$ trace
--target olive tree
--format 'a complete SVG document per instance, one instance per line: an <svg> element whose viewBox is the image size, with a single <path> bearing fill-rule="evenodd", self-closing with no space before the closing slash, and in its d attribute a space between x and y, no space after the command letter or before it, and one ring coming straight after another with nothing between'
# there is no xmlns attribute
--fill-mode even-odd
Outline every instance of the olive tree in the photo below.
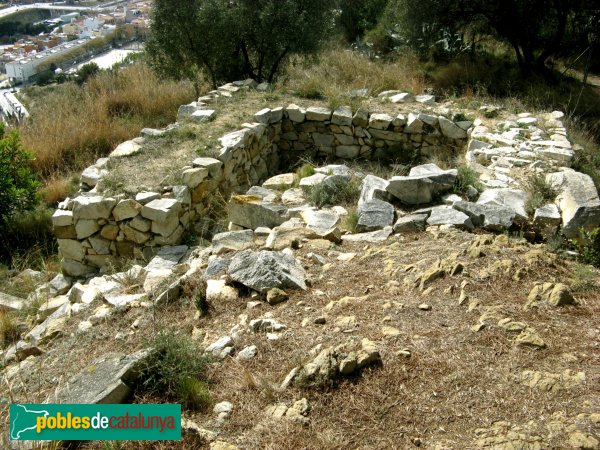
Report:
<svg viewBox="0 0 600 450"><path fill-rule="evenodd" d="M285 60L292 54L305 54L317 51L326 38L334 23L335 0L155 0L150 33L147 48L148 59L154 68L165 75L181 78L195 78L198 71L204 70L214 87L221 81L244 77L250 77L260 82L273 80Z"/></svg>

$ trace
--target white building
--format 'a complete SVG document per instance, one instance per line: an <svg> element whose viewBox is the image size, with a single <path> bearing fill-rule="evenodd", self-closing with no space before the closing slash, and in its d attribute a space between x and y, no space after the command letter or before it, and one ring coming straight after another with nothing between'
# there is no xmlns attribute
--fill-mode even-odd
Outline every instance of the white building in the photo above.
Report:
<svg viewBox="0 0 600 450"><path fill-rule="evenodd" d="M6 64L6 74L13 82L24 82L28 80L37 73L38 66L52 58L65 53L82 46L89 41L85 39L80 39L80 40L68 42L41 52L7 63Z"/></svg>

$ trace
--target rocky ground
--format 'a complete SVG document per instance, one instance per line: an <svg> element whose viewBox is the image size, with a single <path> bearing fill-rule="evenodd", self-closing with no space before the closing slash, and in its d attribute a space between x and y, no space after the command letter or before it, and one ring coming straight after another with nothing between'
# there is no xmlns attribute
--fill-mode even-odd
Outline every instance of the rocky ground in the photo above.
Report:
<svg viewBox="0 0 600 450"><path fill-rule="evenodd" d="M68 380L110 352L132 354L145 347L151 336L166 326L194 337L200 350L207 349L216 357L210 369L210 394L219 412L185 413L190 431L179 448L220 448L220 440L242 448L474 448L598 448L600 426L598 385L600 378L598 361L600 333L596 319L600 306L596 289L572 293L577 265L548 252L545 247L505 235L473 234L455 229L430 229L426 232L394 236L383 243L345 242L340 246L323 239L304 239L294 251L299 280L305 279L306 290L283 287L289 298L276 304L272 292L264 297L209 281L209 314L199 318L195 306L185 297L167 303L142 292L144 288L169 275L165 269L201 278L209 265L209 274L214 279L215 257L208 262L208 251L178 249L135 274L100 278L73 294L66 313L40 335L32 355L4 368L3 397L15 401L40 402L57 398L65 400L80 380ZM112 381L110 374L92 385L100 392ZM139 390L133 401L152 401ZM288 376L295 367L298 375L290 381ZM91 442L88 448L102 448Z"/></svg>
<svg viewBox="0 0 600 450"><path fill-rule="evenodd" d="M16 447L8 438L8 404L13 403L61 402L68 403L166 402L175 400L148 390L143 367L156 356L151 350L157 336L167 330L192 339L196 354L209 358L206 380L211 404L200 410L184 409L184 441L176 443L127 443L113 447L97 442L81 443L83 448L233 449L270 448L370 448L493 449L600 448L600 328L596 317L600 311L598 270L576 263L569 252L553 253L560 233L573 238L581 227L593 228L600 222L600 200L591 178L567 168L577 150L568 140L561 113L512 116L496 120L450 121L435 111L404 115L371 114L387 128L401 117L412 129L438 125L444 134L462 139L470 129L466 159L470 172L433 159L397 176L393 165L374 172L376 163L312 167L305 173L282 173L227 200L229 231L214 235L208 247L164 246L148 261L131 261L127 267L79 280L26 270L3 281L0 308L13 316L12 336L17 342L1 351L2 448ZM526 186L533 175L551 194L542 195ZM383 110L390 110L404 93L390 93ZM333 114L346 114L352 122L352 111L340 107ZM285 114L302 109L290 104Z"/></svg>

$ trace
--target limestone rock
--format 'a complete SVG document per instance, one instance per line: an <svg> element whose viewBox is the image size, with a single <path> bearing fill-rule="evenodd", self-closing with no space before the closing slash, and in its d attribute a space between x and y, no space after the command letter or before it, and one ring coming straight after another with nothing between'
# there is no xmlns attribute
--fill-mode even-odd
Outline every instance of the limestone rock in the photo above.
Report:
<svg viewBox="0 0 600 450"><path fill-rule="evenodd" d="M270 178L263 182L262 186L268 189L285 190L291 188L295 183L295 174L291 173L285 173L287 174L282 174L274 176Z"/></svg>
<svg viewBox="0 0 600 450"><path fill-rule="evenodd" d="M231 337L225 336L210 344L205 350L206 353L210 353L214 356L218 358L222 359L232 354L234 350L234 343Z"/></svg>
<svg viewBox="0 0 600 450"><path fill-rule="evenodd" d="M394 207L389 203L377 199L364 202L358 207L358 216L357 231L362 232L372 231L384 228L393 224L394 214Z"/></svg>
<svg viewBox="0 0 600 450"><path fill-rule="evenodd" d="M236 195L231 197L228 207L229 220L233 223L253 230L259 227L265 227L272 228L278 226L290 218L286 207L274 203L264 202L259 198L254 196Z"/></svg>
<svg viewBox="0 0 600 450"><path fill-rule="evenodd" d="M506 188L499 189L487 189L482 193L477 201L477 204L490 204L499 206L513 210L515 214L515 219L527 220L528 214L526 211L525 205L529 197L529 194L521 190Z"/></svg>
<svg viewBox="0 0 600 450"><path fill-rule="evenodd" d="M57 403L103 404L108 403L122 403L126 401L140 376L146 362L151 356L149 350L141 350L135 353L128 355L116 353L109 353L95 360L91 364L69 380L68 384L57 393L56 399Z"/></svg>
<svg viewBox="0 0 600 450"><path fill-rule="evenodd" d="M269 289L277 287L282 288L301 289L306 290L306 275L301 265L296 261L294 257L281 252L271 252L267 251L255 252L248 250L235 254L228 269L228 274L233 280L259 292L266 293Z"/></svg>
<svg viewBox="0 0 600 450"><path fill-rule="evenodd" d="M427 225L451 225L456 227L470 230L474 228L472 221L467 215L449 206L439 206L431 209L431 213L427 221Z"/></svg>
<svg viewBox="0 0 600 450"><path fill-rule="evenodd" d="M213 254L218 255L226 252L246 250L255 246L254 241L254 232L251 230L243 230L241 231L236 231L219 233L214 236L212 242Z"/></svg>
<svg viewBox="0 0 600 450"><path fill-rule="evenodd" d="M392 234L393 230L391 226L387 226L382 229L370 232L361 233L355 234L346 234L341 237L343 242L362 242L375 243L382 242L388 239L391 234Z"/></svg>
<svg viewBox="0 0 600 450"><path fill-rule="evenodd" d="M457 201L452 205L454 209L464 213L468 216L475 227L480 227L492 231L503 231L509 229L512 225L516 214L513 209L493 204L481 204L461 201Z"/></svg>
<svg viewBox="0 0 600 450"><path fill-rule="evenodd" d="M372 200L380 200L387 201L391 198L387 191L388 181L373 175L367 175L363 180L361 184L361 193L358 202L359 207L365 202Z"/></svg>
<svg viewBox="0 0 600 450"><path fill-rule="evenodd" d="M99 196L79 196L74 199L73 204L73 218L76 222L81 219L107 219L110 217L112 210L116 203L116 200Z"/></svg>
<svg viewBox="0 0 600 450"><path fill-rule="evenodd" d="M561 223L561 215L558 207L554 204L547 204L535 210L533 223L536 228L543 236L548 237L556 234Z"/></svg>
<svg viewBox="0 0 600 450"><path fill-rule="evenodd" d="M404 203L414 205L419 204L430 203L434 197L452 188L458 172L454 169L448 170L442 170L434 164L425 164L427 165L417 166L412 168L408 176L397 176L390 178L387 191Z"/></svg>
<svg viewBox="0 0 600 450"><path fill-rule="evenodd" d="M600 200L595 186L592 179L588 175L568 169L561 172L549 174L546 178L547 182L559 190L559 194L556 199L556 203L560 209L562 216L563 232L567 238L574 238L578 237L580 228L590 230L600 225Z"/></svg>
<svg viewBox="0 0 600 450"><path fill-rule="evenodd" d="M25 305L25 300L2 292L0 292L0 311L19 311L23 309Z"/></svg>
<svg viewBox="0 0 600 450"><path fill-rule="evenodd" d="M394 225L393 229L395 233L414 232L424 231L429 214L408 214L410 215L403 216L399 218Z"/></svg>
<svg viewBox="0 0 600 450"><path fill-rule="evenodd" d="M267 298L266 296L267 302L271 305L275 305L283 302L287 300L288 300L289 297L287 293L281 289L277 288L273 288L267 291Z"/></svg>
<svg viewBox="0 0 600 450"><path fill-rule="evenodd" d="M532 289L528 297L527 307L539 307L540 302L544 302L551 306L563 306L576 304L569 288L565 285L561 283L537 283Z"/></svg>

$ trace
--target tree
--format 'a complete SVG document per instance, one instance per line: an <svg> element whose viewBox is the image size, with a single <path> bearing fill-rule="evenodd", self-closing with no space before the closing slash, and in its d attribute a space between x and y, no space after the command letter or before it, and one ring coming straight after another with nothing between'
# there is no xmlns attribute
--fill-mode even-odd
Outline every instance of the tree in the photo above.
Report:
<svg viewBox="0 0 600 450"><path fill-rule="evenodd" d="M91 77L97 75L100 71L100 67L96 63L92 62L93 63L88 63L84 65L77 71L76 80L77 84L81 85L87 81Z"/></svg>
<svg viewBox="0 0 600 450"><path fill-rule="evenodd" d="M340 14L338 20L340 26L345 37L348 42L353 42L358 38L363 36L365 32L370 30L376 26L379 18L385 10L388 0L347 0L340 2Z"/></svg>
<svg viewBox="0 0 600 450"><path fill-rule="evenodd" d="M335 0L155 0L151 28L146 48L150 65L161 74L179 78L195 79L199 70L205 72L215 88L220 81L249 77L261 82L266 81L272 82L284 61L291 55L315 52L323 42L333 24Z"/></svg>
<svg viewBox="0 0 600 450"><path fill-rule="evenodd" d="M17 130L13 130L6 136L4 126L0 124L0 225L3 225L13 213L32 209L37 203L37 189L39 185L35 179L29 164L32 159L32 155L22 147L19 135Z"/></svg>
<svg viewBox="0 0 600 450"><path fill-rule="evenodd" d="M393 0L393 7L398 19L398 31L414 44L420 39L426 41L432 30L433 25L439 29L445 27L453 31L460 30L492 35L507 42L513 49L517 60L523 72L542 69L547 60L558 53L567 33L581 28L578 23L589 18L593 13L593 6L583 0L506 0L495 2L484 0L456 0L452 1L430 0Z"/></svg>

